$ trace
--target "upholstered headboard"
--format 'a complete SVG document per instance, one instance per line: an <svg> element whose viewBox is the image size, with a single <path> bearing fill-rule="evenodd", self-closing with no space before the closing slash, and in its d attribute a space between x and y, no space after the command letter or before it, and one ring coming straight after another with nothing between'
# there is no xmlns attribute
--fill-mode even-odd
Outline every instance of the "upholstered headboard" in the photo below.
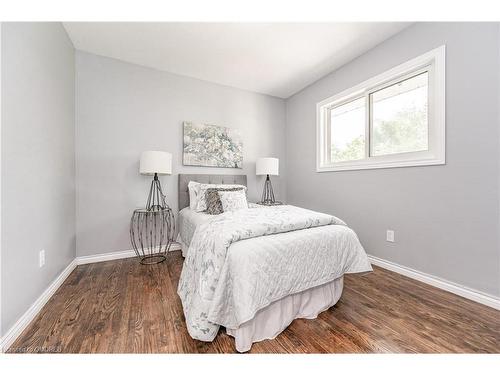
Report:
<svg viewBox="0 0 500 375"><path fill-rule="evenodd" d="M178 191L178 207L179 211L184 208L189 206L190 203L189 198L188 183L191 181L202 183L217 184L237 184L247 186L247 175L223 175L201 174L179 174Z"/></svg>

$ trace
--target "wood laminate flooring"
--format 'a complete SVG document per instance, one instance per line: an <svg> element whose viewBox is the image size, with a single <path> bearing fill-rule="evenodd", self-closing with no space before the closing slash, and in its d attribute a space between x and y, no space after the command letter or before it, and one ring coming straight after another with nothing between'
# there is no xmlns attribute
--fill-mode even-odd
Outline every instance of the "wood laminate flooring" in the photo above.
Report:
<svg viewBox="0 0 500 375"><path fill-rule="evenodd" d="M207 343L194 340L188 335L180 300L176 292L183 261L180 250L168 254L166 261L158 265L144 266L133 258L78 266L11 347L8 352L105 353L234 353L234 339L226 334L223 327L213 342ZM297 319L274 340L266 340L253 345L251 353L449 353L500 352L500 311L476 303L384 269L374 267L374 272L364 275L346 275L343 295L337 304L313 320Z"/></svg>

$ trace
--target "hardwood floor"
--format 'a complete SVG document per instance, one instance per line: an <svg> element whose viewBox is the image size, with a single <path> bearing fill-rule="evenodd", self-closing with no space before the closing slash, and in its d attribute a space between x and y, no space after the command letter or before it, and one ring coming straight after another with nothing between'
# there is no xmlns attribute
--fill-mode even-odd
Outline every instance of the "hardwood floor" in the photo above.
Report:
<svg viewBox="0 0 500 375"><path fill-rule="evenodd" d="M176 290L183 259L179 250L168 254L167 262L152 266L142 266L135 258L78 266L39 314L10 348L9 352L115 353L234 353L234 340L222 330L211 344L192 340L187 332L181 305ZM375 267L375 272L365 275L346 275L343 295L337 305L322 313L314 320L297 319L274 340L267 340L253 345L251 353L403 353L500 352L500 311L495 310L386 270Z"/></svg>

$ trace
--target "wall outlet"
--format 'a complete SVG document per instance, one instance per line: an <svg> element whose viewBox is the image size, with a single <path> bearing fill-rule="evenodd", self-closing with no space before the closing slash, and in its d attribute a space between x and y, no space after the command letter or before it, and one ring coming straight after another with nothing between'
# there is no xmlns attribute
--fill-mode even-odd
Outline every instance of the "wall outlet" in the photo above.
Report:
<svg viewBox="0 0 500 375"><path fill-rule="evenodd" d="M394 237L394 231L392 230L387 230L386 235L386 241L391 242L395 242Z"/></svg>
<svg viewBox="0 0 500 375"><path fill-rule="evenodd" d="M45 251L43 248L41 251L40 249L39 256L39 266L40 268L44 266L45 264Z"/></svg>

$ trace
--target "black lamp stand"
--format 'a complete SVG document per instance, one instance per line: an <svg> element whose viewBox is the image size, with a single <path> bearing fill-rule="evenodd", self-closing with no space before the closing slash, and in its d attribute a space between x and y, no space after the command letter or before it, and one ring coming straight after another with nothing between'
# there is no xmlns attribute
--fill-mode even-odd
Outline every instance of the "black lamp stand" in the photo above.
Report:
<svg viewBox="0 0 500 375"><path fill-rule="evenodd" d="M272 205L276 204L276 203L271 182L269 174L268 174L265 181L264 188L260 204L267 205Z"/></svg>
<svg viewBox="0 0 500 375"><path fill-rule="evenodd" d="M155 211L162 210L168 207L165 200L165 196L162 191L160 181L157 173L155 173L150 189L147 202L146 209L149 211Z"/></svg>

